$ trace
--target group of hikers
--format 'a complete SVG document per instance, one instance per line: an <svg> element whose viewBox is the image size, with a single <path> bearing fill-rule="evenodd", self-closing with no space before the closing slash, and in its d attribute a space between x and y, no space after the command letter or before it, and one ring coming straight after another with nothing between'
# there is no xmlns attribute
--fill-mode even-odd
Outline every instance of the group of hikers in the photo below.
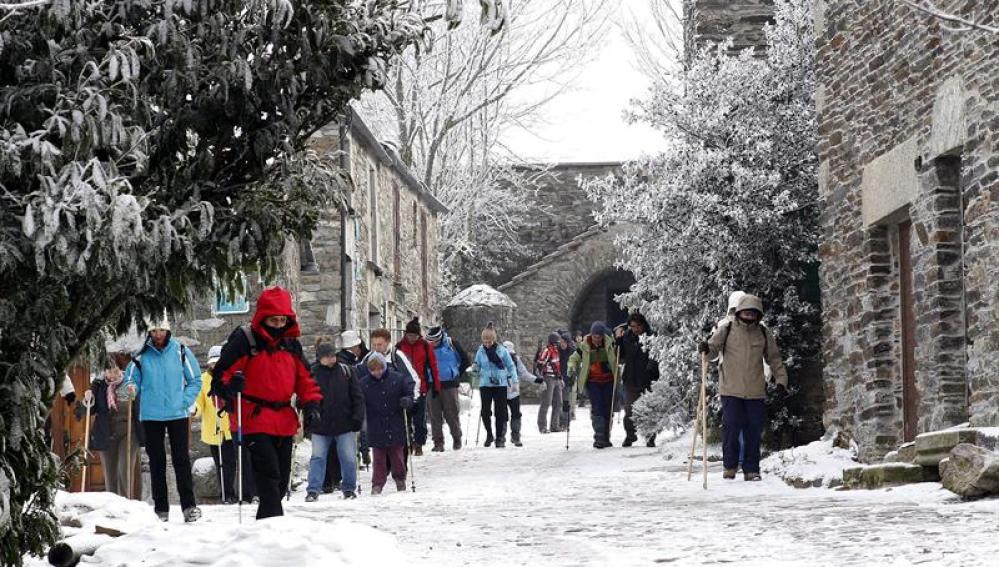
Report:
<svg viewBox="0 0 999 567"><path fill-rule="evenodd" d="M625 447L639 441L631 408L659 377L659 367L642 343L652 331L642 314L633 313L615 329L594 321L586 335L554 331L536 352L529 369L510 340L502 342L492 322L481 331L481 344L472 356L440 325L425 330L416 317L406 325L402 340L394 345L388 328L370 331L368 347L356 330L341 333L339 350L330 336L318 339L313 363L306 360L290 292L273 286L260 294L251 323L234 329L224 345L211 347L204 373L192 351L172 336L168 319L149 322L145 343L137 353L113 353L104 371L94 377L81 405L96 416L89 446L100 453L107 490L133 498L138 479L132 478L141 445L148 456L154 510L161 520L168 521L166 437L184 520L191 523L202 516L195 499L189 444L190 416L201 417L201 440L209 446L219 475L222 499L227 503L258 503L256 519L283 515L282 499L288 495L295 439L300 429L312 439L305 501L339 490L346 499L356 498L359 461L371 466L371 494L381 494L390 474L398 491L405 491L410 458L423 455L429 415L432 452L445 451L444 423L448 426L454 451L462 449L460 382L465 378L479 391L485 446L505 447L508 424L511 444L521 447L521 382L532 381L542 390L537 425L541 434L567 431L574 417L580 390L589 398L594 448L609 448L613 410L624 405ZM761 324L762 302L754 296L742 294L699 351L722 365L720 388L723 408L724 478L733 478L740 463L748 481L759 479L759 440L762 430L766 367L770 368L780 388L786 387L787 377L772 333ZM647 447L655 447L655 434L646 438Z"/></svg>

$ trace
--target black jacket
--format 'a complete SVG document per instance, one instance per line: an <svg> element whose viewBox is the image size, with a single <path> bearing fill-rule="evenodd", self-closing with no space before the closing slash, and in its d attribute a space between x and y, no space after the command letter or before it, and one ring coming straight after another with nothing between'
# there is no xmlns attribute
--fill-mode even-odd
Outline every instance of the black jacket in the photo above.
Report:
<svg viewBox="0 0 999 567"><path fill-rule="evenodd" d="M107 395L108 384L102 376L91 380L90 388L93 394L94 404L90 411L94 419L90 432L89 450L97 451L109 450L111 441L113 428L112 421L114 411L108 406ZM144 430L139 424L139 400L137 397L133 402L132 425L132 434L140 446L144 446ZM86 412L82 399L76 403L75 416L78 421L84 419ZM127 411L127 402L119 402L118 411Z"/></svg>
<svg viewBox="0 0 999 567"><path fill-rule="evenodd" d="M651 389L651 384L659 379L659 370L658 363L650 358L648 353L643 349L638 336L629 330L624 336L616 341L620 350L620 359L625 366L622 378L624 385L637 389L646 390Z"/></svg>
<svg viewBox="0 0 999 567"><path fill-rule="evenodd" d="M354 368L337 362L332 368L317 363L312 366L312 374L319 386L323 396L321 404L321 420L312 426L310 433L327 436L332 436L361 430L365 415L365 406L360 381Z"/></svg>

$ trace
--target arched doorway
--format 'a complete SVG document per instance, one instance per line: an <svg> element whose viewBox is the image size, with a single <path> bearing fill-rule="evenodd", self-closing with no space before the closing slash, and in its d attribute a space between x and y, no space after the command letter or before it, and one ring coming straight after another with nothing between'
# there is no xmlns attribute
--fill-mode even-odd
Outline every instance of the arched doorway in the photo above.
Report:
<svg viewBox="0 0 999 567"><path fill-rule="evenodd" d="M576 297L569 315L570 326L573 333L581 331L586 335L593 321L602 321L611 326L625 322L628 312L614 299L619 295L628 291L635 282L633 274L627 271L609 268L592 275Z"/></svg>

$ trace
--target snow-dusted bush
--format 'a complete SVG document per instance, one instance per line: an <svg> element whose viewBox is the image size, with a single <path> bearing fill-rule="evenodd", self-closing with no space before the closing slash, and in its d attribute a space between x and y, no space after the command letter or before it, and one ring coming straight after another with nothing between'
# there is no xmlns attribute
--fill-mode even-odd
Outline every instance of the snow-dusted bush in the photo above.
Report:
<svg viewBox="0 0 999 567"><path fill-rule="evenodd" d="M660 363L662 379L634 406L639 428L649 433L688 422L701 375L696 346L725 312L729 293L739 289L762 297L767 308L765 321L776 335L790 372L816 351L820 334L817 299L806 292L804 282L817 265L817 137L814 95L814 52L810 1L780 0L776 3L776 23L765 31L769 47L762 57L749 50L730 56L731 44L706 47L691 55L687 66L675 76L660 78L634 118L654 125L665 133L667 148L658 154L625 165L623 177L588 183L588 194L599 204L599 221L634 226L616 241L621 252L620 267L632 271L638 283L620 299L627 305L644 313L658 333L646 345ZM794 423L785 410L777 425Z"/></svg>

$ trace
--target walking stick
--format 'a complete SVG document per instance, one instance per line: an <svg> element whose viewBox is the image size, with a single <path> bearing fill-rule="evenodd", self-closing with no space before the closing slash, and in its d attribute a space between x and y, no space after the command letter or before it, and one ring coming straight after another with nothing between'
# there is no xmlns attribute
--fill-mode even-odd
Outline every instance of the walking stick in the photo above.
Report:
<svg viewBox="0 0 999 567"><path fill-rule="evenodd" d="M226 499L223 455L222 450L224 442L221 421L221 412L219 408L218 400L217 396L213 396L213 407L216 413L215 427L216 437L219 442L218 448L219 458L219 472L222 502L225 505Z"/></svg>
<svg viewBox="0 0 999 567"><path fill-rule="evenodd" d="M615 363L613 367L612 378L612 396L610 402L610 412L608 418L608 422L607 441L609 442L614 419L616 398L617 385L618 363L618 349L616 345L614 349L615 357Z"/></svg>
<svg viewBox="0 0 999 567"><path fill-rule="evenodd" d="M132 499L133 497L133 472L134 466L132 460L132 443L133 411L133 403L131 397L128 398L128 414L127 437L127 445L126 450L128 471L127 472L127 481L128 485L126 493L127 493L127 498Z"/></svg>
<svg viewBox="0 0 999 567"><path fill-rule="evenodd" d="M242 519L243 491L243 439L242 400L242 393L238 391L237 396L237 460L238 486L237 490L238 494L238 521L241 525Z"/></svg>
<svg viewBox="0 0 999 567"><path fill-rule="evenodd" d="M698 435L700 431L702 401L700 396L703 396L703 391L701 391L697 404L695 412L694 433L688 463L688 483L692 478L693 466Z"/></svg>
<svg viewBox="0 0 999 567"><path fill-rule="evenodd" d="M411 486L412 492L416 493L415 478L415 459L411 458L408 460L409 464L409 473L411 481ZM404 420L407 424L406 431L407 446L411 446L411 439L408 424L409 423L408 416L408 411L403 407Z"/></svg>
<svg viewBox="0 0 999 567"><path fill-rule="evenodd" d="M708 467L707 456L707 450L706 411L706 384L709 366L708 356L702 353L702 376L700 396L701 404L701 423L703 446L703 488L707 490Z"/></svg>
<svg viewBox="0 0 999 567"><path fill-rule="evenodd" d="M563 403L568 404L569 410L567 414L566 435L567 433L566 442L566 449L568 452L570 445L571 420L571 408L572 404L571 399L571 388L570 391L570 401Z"/></svg>
<svg viewBox="0 0 999 567"><path fill-rule="evenodd" d="M360 453L360 445L359 440L360 432L355 432L355 490L358 494L362 493L360 488L361 484L357 479L359 478L359 463L361 458Z"/></svg>
<svg viewBox="0 0 999 567"><path fill-rule="evenodd" d="M83 403L86 410L85 417L84 463L82 473L81 488L81 492L86 492L87 482L87 476L89 461L89 440L91 409L94 404L94 400L92 396L89 399L85 396Z"/></svg>

